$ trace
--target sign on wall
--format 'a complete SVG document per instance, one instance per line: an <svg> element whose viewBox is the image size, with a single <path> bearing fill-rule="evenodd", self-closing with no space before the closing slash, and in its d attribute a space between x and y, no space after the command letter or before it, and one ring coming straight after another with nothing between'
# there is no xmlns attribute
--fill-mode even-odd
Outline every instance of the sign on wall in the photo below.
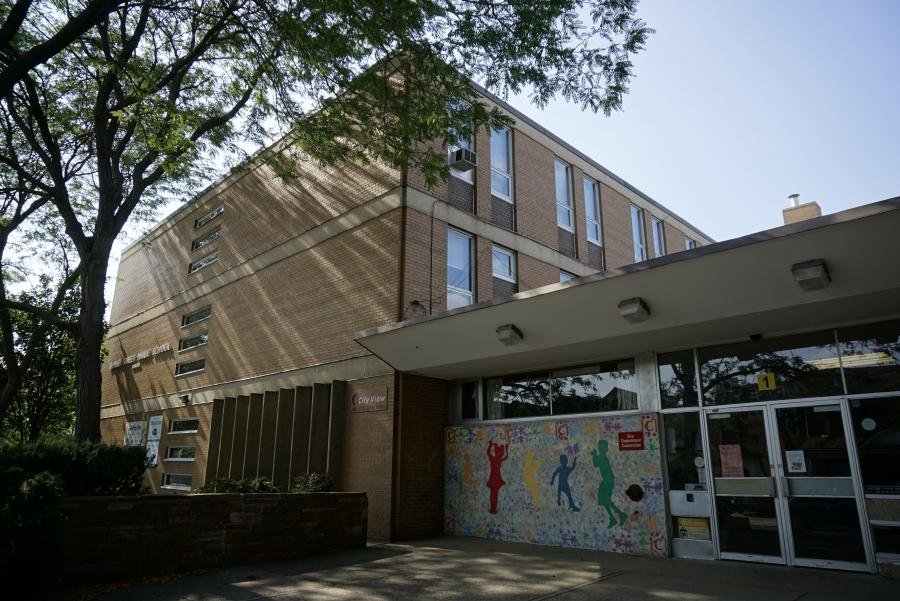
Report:
<svg viewBox="0 0 900 601"><path fill-rule="evenodd" d="M158 462L159 446L163 424L163 415L152 416L149 421L148 437L146 451L147 463L149 467L155 467Z"/></svg>
<svg viewBox="0 0 900 601"><path fill-rule="evenodd" d="M143 442L143 438L145 421L141 420L142 421L136 421L126 422L125 429L124 446L141 446Z"/></svg>
<svg viewBox="0 0 900 601"><path fill-rule="evenodd" d="M644 450L644 435L643 431L635 431L633 432L622 432L618 433L618 440L619 450L624 451Z"/></svg>
<svg viewBox="0 0 900 601"><path fill-rule="evenodd" d="M387 404L388 390L387 386L382 388L373 388L360 390L353 394L351 401L351 412L366 412L387 410Z"/></svg>

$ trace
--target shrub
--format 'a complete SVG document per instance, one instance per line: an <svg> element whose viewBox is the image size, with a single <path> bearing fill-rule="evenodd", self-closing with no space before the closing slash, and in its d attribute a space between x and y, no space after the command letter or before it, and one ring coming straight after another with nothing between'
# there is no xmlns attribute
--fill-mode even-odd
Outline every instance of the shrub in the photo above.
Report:
<svg viewBox="0 0 900 601"><path fill-rule="evenodd" d="M99 444L58 441L0 446L0 575L6 588L33 598L43 596L54 581L53 566L56 538L63 519L59 509L59 500L65 496L80 496L134 494L140 490L145 466L145 451L141 448L126 448Z"/></svg>
<svg viewBox="0 0 900 601"><path fill-rule="evenodd" d="M334 481L331 475L326 473L313 473L298 474L293 478L290 489L291 492L326 492L332 490L334 485Z"/></svg>
<svg viewBox="0 0 900 601"><path fill-rule="evenodd" d="M272 483L268 478L264 477L249 479L241 479L219 478L210 481L201 486L194 489L194 492L240 493L244 494L261 493L275 493L280 492L277 486Z"/></svg>

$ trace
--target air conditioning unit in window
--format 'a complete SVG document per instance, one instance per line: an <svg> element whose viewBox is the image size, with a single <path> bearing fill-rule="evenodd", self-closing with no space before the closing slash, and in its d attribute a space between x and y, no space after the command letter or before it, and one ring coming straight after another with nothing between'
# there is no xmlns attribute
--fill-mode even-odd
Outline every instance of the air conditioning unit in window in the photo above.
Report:
<svg viewBox="0 0 900 601"><path fill-rule="evenodd" d="M461 171L469 171L475 169L477 165L477 157L476 153L468 149L460 148L450 152L449 163L451 168Z"/></svg>

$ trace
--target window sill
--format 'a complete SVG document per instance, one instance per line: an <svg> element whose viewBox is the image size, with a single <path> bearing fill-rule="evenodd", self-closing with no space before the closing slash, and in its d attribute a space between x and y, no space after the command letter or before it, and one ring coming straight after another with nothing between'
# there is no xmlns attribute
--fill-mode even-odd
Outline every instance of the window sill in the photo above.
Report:
<svg viewBox="0 0 900 601"><path fill-rule="evenodd" d="M202 319L195 321L194 321L189 324L185 324L181 326L183 330L183 328L187 328L203 322L207 321L212 318L209 316Z"/></svg>
<svg viewBox="0 0 900 601"><path fill-rule="evenodd" d="M208 343L204 343L182 349L177 350L177 354L179 354L184 353L189 351L198 349L207 346ZM195 372L187 372L190 373L197 373Z"/></svg>
<svg viewBox="0 0 900 601"><path fill-rule="evenodd" d="M203 369L187 372L175 374L174 375L175 378L181 378L202 373L206 371L205 368Z"/></svg>
<svg viewBox="0 0 900 601"><path fill-rule="evenodd" d="M168 458L168 457L164 459L164 461L173 462L195 462L195 458Z"/></svg>
<svg viewBox="0 0 900 601"><path fill-rule="evenodd" d="M159 488L167 490L171 490L185 492L189 492L191 491L191 487L185 487L169 485L163 485Z"/></svg>
<svg viewBox="0 0 900 601"><path fill-rule="evenodd" d="M166 434L172 436L170 435L191 434L195 434L199 432L199 431L200 430L196 429L195 430L191 430L175 431L169 432Z"/></svg>

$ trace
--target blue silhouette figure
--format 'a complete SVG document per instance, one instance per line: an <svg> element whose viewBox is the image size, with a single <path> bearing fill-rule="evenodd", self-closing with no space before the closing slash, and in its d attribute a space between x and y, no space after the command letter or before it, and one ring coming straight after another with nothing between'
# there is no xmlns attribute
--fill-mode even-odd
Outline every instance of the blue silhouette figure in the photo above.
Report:
<svg viewBox="0 0 900 601"><path fill-rule="evenodd" d="M572 497L568 477L575 468L577 464L577 455L573 460L571 468L568 465L568 456L564 454L559 457L560 464L553 473L551 479L551 487L558 478L557 504L561 505L562 494L565 494L568 500L570 511L581 511L575 504Z"/></svg>

